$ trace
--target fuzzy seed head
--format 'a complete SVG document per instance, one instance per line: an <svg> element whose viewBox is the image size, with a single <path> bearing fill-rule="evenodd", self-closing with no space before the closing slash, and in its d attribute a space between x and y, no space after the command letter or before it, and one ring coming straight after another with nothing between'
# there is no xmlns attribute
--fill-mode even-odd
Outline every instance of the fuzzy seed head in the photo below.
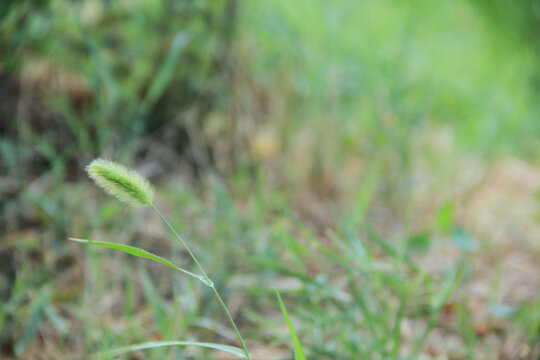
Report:
<svg viewBox="0 0 540 360"><path fill-rule="evenodd" d="M112 161L101 159L95 159L85 168L89 176L97 185L105 190L105 192L133 206L148 206L152 204L154 193L154 189L150 183L143 177L134 171Z"/></svg>

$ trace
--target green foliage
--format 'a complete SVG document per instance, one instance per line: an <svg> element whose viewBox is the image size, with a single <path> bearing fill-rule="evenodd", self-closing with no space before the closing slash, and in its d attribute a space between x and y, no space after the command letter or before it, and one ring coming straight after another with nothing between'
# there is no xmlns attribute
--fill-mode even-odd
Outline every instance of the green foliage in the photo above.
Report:
<svg viewBox="0 0 540 360"><path fill-rule="evenodd" d="M173 263L166 259L139 248L123 244L114 243L108 242L96 241L82 240L84 239L68 238L70 240L84 244L93 245L109 248L121 251L134 256L148 259L156 261L174 269L184 273L195 278L204 282L204 280L199 276L189 272L173 264Z"/></svg>
<svg viewBox="0 0 540 360"><path fill-rule="evenodd" d="M434 128L449 131L454 138L453 149L464 152L477 151L490 156L503 153L522 153L535 154L538 150L533 129L537 129L536 91L529 82L537 67L535 55L530 48L511 39L495 35L475 6L466 0L437 5L428 1L403 2L391 0L373 2L344 0L336 2L278 1L245 4L241 18L245 28L256 28L260 31L242 33L242 38L247 44L258 43L257 52L252 55L253 77L276 91L270 91L292 116L309 120L310 125L318 129L323 161L331 163L347 154L358 153L370 158L381 157L387 162L394 161L406 168L412 151L419 148L415 141L422 141L423 135L430 136ZM297 126L306 124L302 121L293 122L288 118L287 132L282 136L294 136ZM333 137L321 136L330 131ZM503 0L498 3L512 3Z"/></svg>
<svg viewBox="0 0 540 360"><path fill-rule="evenodd" d="M295 356L295 360L304 360L306 359L302 349L301 345L295 332L292 324L290 320L285 306L283 302L279 293L280 292L276 292L276 293L279 303L281 310L284 316L291 335L292 340L293 340Z"/></svg>
<svg viewBox="0 0 540 360"><path fill-rule="evenodd" d="M508 38L512 41L529 43L534 46L537 51L540 51L540 42L537 35L540 30L540 16L538 10L540 7L540 1L536 0L519 0L515 1L505 0L494 0L490 1L484 0L475 0L472 3L478 6L484 16L490 20L493 27L493 31L499 36Z"/></svg>
<svg viewBox="0 0 540 360"><path fill-rule="evenodd" d="M463 198L455 198L456 181L478 171L507 155L537 161L540 155L538 84L538 1L461 0L445 3L424 1L277 1L265 2L154 0L0 1L0 356L30 357L37 351L50 358L76 358L134 343L121 351L145 350L145 358L213 358L208 350L182 347L193 342L160 342L164 339L205 339L211 344L235 342L234 333L225 326L227 318L208 290L171 267L199 278L197 264L190 261L181 243L169 244L144 212L132 212L113 199L96 206L82 168L99 154L127 163L142 163L165 194L159 201L174 212L172 227L181 230L207 267L239 327L255 347L288 349L302 342L302 352L314 359L415 359L444 334L462 353L455 358L481 358L480 345L492 337L477 334L477 306L460 285L479 270L468 263L488 255L484 240L462 222ZM534 299L519 306L496 303L491 310L496 318L495 338L509 338L517 331L533 354L537 342L540 302ZM154 261L137 263L138 273L122 254L69 245L64 241L71 233L89 239L114 238L120 243L88 242ZM150 189L129 182L130 174L107 177L136 203L151 204ZM249 148L266 128L274 132L277 151L272 159L258 159ZM295 317L295 336L284 334L282 316L272 317L276 306L274 288L287 295L287 307ZM437 273L425 273L423 259L446 254L442 247L459 257L455 263L440 262ZM422 205L413 196L419 192L428 194Z"/></svg>
<svg viewBox="0 0 540 360"><path fill-rule="evenodd" d="M15 353L17 356L21 356L27 348L33 339L36 334L42 316L44 315L45 309L49 301L51 296L50 289L44 287L41 291L31 304L29 310L28 321L22 336L17 342L15 346Z"/></svg>
<svg viewBox="0 0 540 360"><path fill-rule="evenodd" d="M100 356L120 355L134 351L159 348L163 347L180 346L195 346L219 350L226 352L240 358L246 359L245 355L242 349L230 346L218 344L210 343L197 342L187 341L166 341L162 342L151 342L128 346L119 348L105 353L101 353Z"/></svg>
<svg viewBox="0 0 540 360"><path fill-rule="evenodd" d="M251 359L243 339L226 305L214 284L188 245L161 213L152 203L154 191L149 182L138 174L116 163L101 159L96 159L87 166L87 172L97 185L104 188L106 192L122 201L136 205L150 206L174 235L195 263L202 275L196 275L176 266L169 261L139 248L118 244L102 242L92 242L73 238L69 239L77 242L107 247L125 252L135 256L154 260L198 279L211 288L218 301L228 318L242 346L243 357L249 360ZM153 284L146 272L142 271L143 288L153 308L157 319L161 318L160 324L165 324L160 315L159 307L156 300L156 292ZM220 345L208 344L198 346L218 348ZM224 350L230 352L233 347L223 346ZM200 343L190 343L195 345Z"/></svg>
<svg viewBox="0 0 540 360"><path fill-rule="evenodd" d="M139 137L149 134L160 136L154 132L168 123L168 128L180 133L184 131L184 118L189 114L202 114L212 109L226 98L227 79L221 63L230 57L229 41L232 35L234 1L200 1L195 4L190 0L172 1L117 1L95 0L75 1L64 0L60 1L22 1L13 3L0 24L0 71L6 84L13 84L14 89L5 100L11 100L0 104L9 136L23 140L16 143L20 152L26 154L18 160L25 166L33 165L36 172L44 171L52 167L50 154L61 159L64 165L69 162L80 166L98 154L114 154L116 158L128 157L140 148ZM18 98L27 106L42 109L28 112L16 127ZM47 154L33 146L37 140L43 141L51 150ZM172 145L182 147L185 138L175 139ZM203 123L202 115L191 115L196 122ZM19 89L17 83L19 74L23 81Z"/></svg>

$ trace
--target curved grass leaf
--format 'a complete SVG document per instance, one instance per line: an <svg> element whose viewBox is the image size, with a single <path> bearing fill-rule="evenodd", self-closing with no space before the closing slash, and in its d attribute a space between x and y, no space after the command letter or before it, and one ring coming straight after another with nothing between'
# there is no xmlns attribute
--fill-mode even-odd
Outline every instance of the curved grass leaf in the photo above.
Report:
<svg viewBox="0 0 540 360"><path fill-rule="evenodd" d="M302 349L301 345L295 332L291 322L288 316L288 314L284 304L279 293L276 290L276 294L278 298L281 309L286 321L294 344L295 356L295 360L306 360L305 356Z"/></svg>
<svg viewBox="0 0 540 360"><path fill-rule="evenodd" d="M132 345L127 346L111 350L106 352L100 353L100 355L109 356L113 356L128 353L133 351L157 348L161 347L178 346L196 346L219 350L232 354L242 359L246 359L245 353L242 349L235 347L226 345L211 343L202 342L182 341L164 341L162 342L150 342Z"/></svg>
<svg viewBox="0 0 540 360"><path fill-rule="evenodd" d="M131 255L152 260L156 261L182 272L206 283L203 277L200 276L183 269L173 264L173 263L166 259L142 249L135 247L123 244L109 242L97 241L93 241L75 238L68 238L70 240L84 244L100 246L122 251Z"/></svg>

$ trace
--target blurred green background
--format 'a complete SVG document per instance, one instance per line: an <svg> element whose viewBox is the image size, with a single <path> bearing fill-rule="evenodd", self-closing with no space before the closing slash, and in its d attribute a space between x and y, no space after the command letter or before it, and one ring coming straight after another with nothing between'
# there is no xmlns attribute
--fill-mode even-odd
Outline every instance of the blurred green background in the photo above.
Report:
<svg viewBox="0 0 540 360"><path fill-rule="evenodd" d="M308 359L540 359L540 296L540 0L354 1L120 0L3 1L0 5L0 357L4 359L83 359L96 352L145 341L164 340L198 340L238 345L218 305L203 286L154 264L103 249L92 249L67 242L68 236L136 245L167 257L189 269L194 265L150 212L130 209L94 188L83 169L95 157L106 157L137 169L157 186L157 203L191 244L224 296L255 359L293 359L292 342L275 296L276 288L282 294ZM219 352L190 348L169 348L133 353L125 359L226 359Z"/></svg>

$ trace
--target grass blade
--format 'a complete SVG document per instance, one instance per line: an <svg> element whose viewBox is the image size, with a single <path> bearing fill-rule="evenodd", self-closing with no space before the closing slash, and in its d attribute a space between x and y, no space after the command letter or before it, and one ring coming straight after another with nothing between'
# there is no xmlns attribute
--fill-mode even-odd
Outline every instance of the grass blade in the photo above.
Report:
<svg viewBox="0 0 540 360"><path fill-rule="evenodd" d="M134 351L157 348L161 347L180 346L197 346L211 349L220 350L231 354L243 359L246 359L245 353L242 349L232 346L213 343L200 342L184 341L164 341L162 342L150 342L126 346L109 351L101 353L97 356L114 356L123 354L128 353Z"/></svg>
<svg viewBox="0 0 540 360"><path fill-rule="evenodd" d="M179 56L181 52L185 47L189 40L189 36L187 32L183 31L176 35L172 42L170 49L165 59L152 83L142 106L144 111L148 110L158 99L166 88L172 78L173 72Z"/></svg>
<svg viewBox="0 0 540 360"><path fill-rule="evenodd" d="M51 296L51 292L48 288L44 288L41 292L36 299L34 299L30 307L29 315L27 321L27 323L22 336L20 340L19 339L15 345L15 353L17 357L21 356L28 347L34 338L38 329L39 323L42 316L44 310L48 304Z"/></svg>
<svg viewBox="0 0 540 360"><path fill-rule="evenodd" d="M166 303L160 298L159 294L154 285L148 273L142 265L139 269L139 276L141 281L142 289L148 303L149 304L153 314L154 320L159 329L161 333L162 338L167 336L169 333L170 322L166 320L168 320L170 313L169 309Z"/></svg>
<svg viewBox="0 0 540 360"><path fill-rule="evenodd" d="M109 248L121 251L129 254L134 256L148 259L156 261L182 272L203 282L206 284L206 281L200 276L183 269L175 265L168 260L159 256L142 249L135 247L123 244L109 242L97 241L93 241L75 238L69 238L69 240L84 244L93 245Z"/></svg>
<svg viewBox="0 0 540 360"><path fill-rule="evenodd" d="M276 294L278 298L281 309L286 321L294 343L295 355L295 360L304 360L306 359L302 349L301 345L295 332L291 322L288 316L288 314L284 304L279 293L276 290Z"/></svg>

